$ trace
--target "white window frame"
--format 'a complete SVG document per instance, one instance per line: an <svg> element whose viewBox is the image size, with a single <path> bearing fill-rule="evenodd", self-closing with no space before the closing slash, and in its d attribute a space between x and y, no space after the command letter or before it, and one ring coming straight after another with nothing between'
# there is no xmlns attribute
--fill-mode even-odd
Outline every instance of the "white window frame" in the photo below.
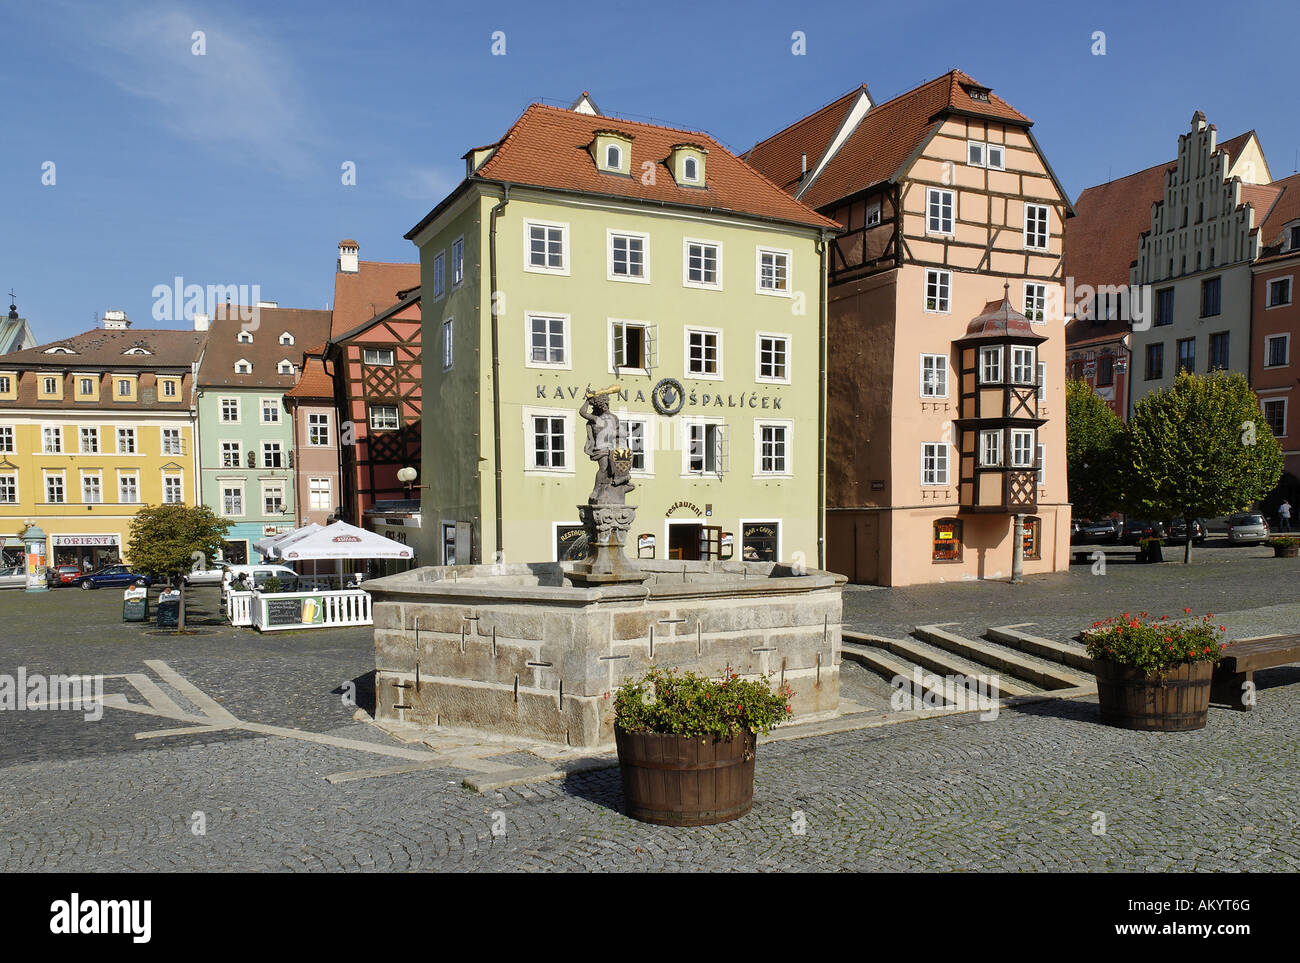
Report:
<svg viewBox="0 0 1300 963"><path fill-rule="evenodd" d="M652 477L654 473L654 436L652 432L656 423L653 416L637 414L624 416L620 420L620 430L626 425L638 423L642 426L641 434L642 448L639 453L642 458L642 468L633 467L630 471L632 475L640 477ZM629 449L631 436L630 429L628 433Z"/></svg>
<svg viewBox="0 0 1300 963"><path fill-rule="evenodd" d="M956 206L956 192L950 189L929 187L926 193L926 226L925 235L930 236L940 236L949 237L954 236L957 211ZM931 212L936 200L938 201L939 217L939 224L938 228L932 227L932 217ZM944 206L943 199L946 194L949 211L946 230L944 226L943 211Z"/></svg>
<svg viewBox="0 0 1300 963"><path fill-rule="evenodd" d="M1003 467L1003 429L987 429L979 431L979 466L984 467ZM991 438L997 444L993 451L995 460L989 461L990 448L988 443Z"/></svg>
<svg viewBox="0 0 1300 963"><path fill-rule="evenodd" d="M1037 353L1035 348L1031 346L1012 344L1010 348L1010 383L1019 386L1033 385L1037 384Z"/></svg>
<svg viewBox="0 0 1300 963"><path fill-rule="evenodd" d="M1003 379L1005 358L1002 344L992 346L984 346L979 349L977 379L978 383L982 385L1000 385L1005 384ZM988 377L991 368L996 377ZM994 363L990 366L989 359L995 359Z"/></svg>
<svg viewBox="0 0 1300 963"><path fill-rule="evenodd" d="M444 372L451 370L454 366L454 318L446 318L442 324L442 364Z"/></svg>
<svg viewBox="0 0 1300 963"><path fill-rule="evenodd" d="M945 314L950 314L951 310L952 286L952 271L942 269L926 268L922 302L924 313ZM935 308L929 307L929 295L932 279L936 290ZM941 297L937 295L940 290L947 292Z"/></svg>
<svg viewBox="0 0 1300 963"><path fill-rule="evenodd" d="M986 168L987 145L984 141L968 140L967 145L966 162L967 166L982 168ZM978 159L972 159L972 150L978 148Z"/></svg>
<svg viewBox="0 0 1300 963"><path fill-rule="evenodd" d="M290 346L294 344L295 340L292 334L287 331L283 331L278 340L278 343L283 346Z"/></svg>
<svg viewBox="0 0 1300 963"><path fill-rule="evenodd" d="M1029 309L1024 312L1031 324L1045 324L1047 320L1047 285L1039 282L1025 282L1022 294L1022 307L1028 309L1032 289L1034 299L1035 311L1041 312L1042 317L1037 319L1033 317Z"/></svg>
<svg viewBox="0 0 1300 963"><path fill-rule="evenodd" d="M140 504L140 479L138 470L117 470L118 504ZM134 499L128 500L126 496L125 485L128 481L134 483Z"/></svg>
<svg viewBox="0 0 1300 963"><path fill-rule="evenodd" d="M632 283L641 283L648 284L650 280L650 237L648 233L625 230L606 229L607 239L606 249L607 257L607 280ZM614 269L615 260L614 253L614 243L616 238L620 238L632 240L640 240L642 244L642 262L643 274L639 276L615 274ZM629 267L631 262L629 249Z"/></svg>
<svg viewBox="0 0 1300 963"><path fill-rule="evenodd" d="M168 377L157 379L163 388L162 395L167 398L173 398L179 395L178 379Z"/></svg>
<svg viewBox="0 0 1300 963"><path fill-rule="evenodd" d="M1010 454L1012 468L1032 468L1036 453L1036 433L1031 429L1011 429L1010 434L1011 447ZM1024 453L1023 459L1019 456L1017 441L1028 438L1027 447Z"/></svg>
<svg viewBox="0 0 1300 963"><path fill-rule="evenodd" d="M522 425L524 441L523 450L524 474L535 476L574 476L576 472L574 453L574 420L577 413L571 409L563 408L524 406L522 410ZM564 425L564 442L563 455L565 464L562 468L535 466L536 440L534 418L561 418ZM584 438L586 425L584 420Z"/></svg>
<svg viewBox="0 0 1300 963"><path fill-rule="evenodd" d="M332 428L330 414L326 412L307 412L307 447L322 448L327 448L331 446ZM314 441L314 430L320 427L319 422L313 422L313 419L324 418L325 442Z"/></svg>
<svg viewBox="0 0 1300 963"><path fill-rule="evenodd" d="M879 225L882 220L882 202L878 200L870 203L866 204L864 211L864 227L869 228Z"/></svg>
<svg viewBox="0 0 1300 963"><path fill-rule="evenodd" d="M65 454L65 449L62 426L44 424L41 431L41 449L40 454ZM55 443L55 447L51 447L50 441Z"/></svg>
<svg viewBox="0 0 1300 963"><path fill-rule="evenodd" d="M246 497L245 484L241 481L237 482L231 481L222 481L220 485L221 499L220 505L221 509L220 517L240 518L246 516ZM228 492L238 492L238 512L227 511L226 497Z"/></svg>
<svg viewBox="0 0 1300 963"><path fill-rule="evenodd" d="M0 453L16 453L16 434L14 425L0 425Z"/></svg>
<svg viewBox="0 0 1300 963"><path fill-rule="evenodd" d="M1269 335L1265 337L1263 368L1276 368L1288 366L1290 363L1289 354L1290 332ZM1276 339L1283 339L1285 347L1283 352L1284 360L1279 364L1269 364L1270 349L1269 344Z"/></svg>
<svg viewBox="0 0 1300 963"><path fill-rule="evenodd" d="M0 504L11 505L20 503L21 497L19 475L19 471L5 471L0 473L0 492L2 492L5 482L8 481L12 488L12 498L6 498L0 497Z"/></svg>
<svg viewBox="0 0 1300 963"><path fill-rule="evenodd" d="M281 481L275 481L271 482L263 481L260 485L262 516L270 518L285 515L285 510L289 505L286 495L286 485ZM267 504L268 492L278 492L279 493L280 511L272 511Z"/></svg>
<svg viewBox="0 0 1300 963"><path fill-rule="evenodd" d="M708 455L705 453L702 470L696 471L691 469L691 446L690 435L692 426L705 426L704 438L706 445L708 440L708 427L713 426L715 430L719 429L726 435L729 428L724 418L718 417L692 415L679 420L682 445L681 475L682 479L719 479L721 475L716 464L713 469L708 469Z"/></svg>
<svg viewBox="0 0 1300 963"><path fill-rule="evenodd" d="M442 299L446 294L445 261L446 249L440 251L433 257L433 300L437 301Z"/></svg>
<svg viewBox="0 0 1300 963"><path fill-rule="evenodd" d="M948 398L949 366L949 356L945 354L939 354L921 353L919 360L919 375L920 379L919 388L920 398L928 400ZM939 363L935 365L931 365L932 369L940 372L942 376L942 391L927 391L927 361Z"/></svg>
<svg viewBox="0 0 1300 963"><path fill-rule="evenodd" d="M402 425L401 420L400 405L392 404L369 404L367 408L367 426L370 431L399 431ZM390 426L386 424L376 425L374 416L377 409L382 409L386 411L390 409L395 413L395 424Z"/></svg>
<svg viewBox="0 0 1300 963"><path fill-rule="evenodd" d="M723 356L724 341L723 336L723 329L719 328L696 326L686 326L683 330L683 356L685 377L691 380L707 380L720 381L724 379ZM713 335L716 340L716 359L717 369L716 373L698 373L691 370L690 338L693 333L698 334Z"/></svg>
<svg viewBox="0 0 1300 963"><path fill-rule="evenodd" d="M1046 446L1044 443L1037 443L1035 455L1038 467L1036 477L1036 484L1041 489L1044 484L1045 480Z"/></svg>
<svg viewBox="0 0 1300 963"><path fill-rule="evenodd" d="M80 478L81 504L104 504L102 470L80 470ZM87 481L93 481L96 489L97 498L87 498Z"/></svg>
<svg viewBox="0 0 1300 963"><path fill-rule="evenodd" d="M793 249L783 249L766 246L755 246L755 291L760 295L789 298L793 298ZM779 256L785 258L785 288L765 287L763 283L763 255ZM775 276L775 261L774 263L774 278Z"/></svg>
<svg viewBox="0 0 1300 963"><path fill-rule="evenodd" d="M135 455L142 454L139 447L139 437L135 426L117 426L115 433L115 453L119 455ZM123 437L130 439L130 450L123 450Z"/></svg>
<svg viewBox="0 0 1300 963"><path fill-rule="evenodd" d="M238 439L219 439L218 448L220 468L227 469L243 468L244 452L242 441ZM235 456L232 464L227 462L227 456L233 452Z"/></svg>
<svg viewBox="0 0 1300 963"><path fill-rule="evenodd" d="M395 349L382 347L362 347L362 363L370 366L391 367L395 365ZM387 362L381 359L386 352L388 358ZM374 360L370 360L369 355L374 355Z"/></svg>
<svg viewBox="0 0 1300 963"><path fill-rule="evenodd" d="M43 492L44 498L43 504L68 504L66 470L62 469L54 470L42 469ZM59 483L59 491L62 497L54 502L50 500L50 479L57 479Z"/></svg>
<svg viewBox="0 0 1300 963"><path fill-rule="evenodd" d="M525 272L568 276L570 272L569 239L569 223L526 219L524 223L523 236L523 262ZM561 254L562 266L558 268L533 265L531 259L531 235L529 230L533 227L540 227L547 230L558 229L561 233ZM543 244L549 247L549 234Z"/></svg>
<svg viewBox="0 0 1300 963"><path fill-rule="evenodd" d="M310 476L308 480L309 511L333 511L333 493L332 478L328 476ZM325 505L318 504L318 496L324 495ZM323 482L323 492L318 490Z"/></svg>
<svg viewBox="0 0 1300 963"><path fill-rule="evenodd" d="M986 142L985 147L985 161L984 166L990 170L1005 170L1006 150L1005 144L999 144ZM992 154L995 150L1000 152L1001 159L999 163L994 164L992 158Z"/></svg>
<svg viewBox="0 0 1300 963"><path fill-rule="evenodd" d="M646 371L650 366L650 341L655 336L657 326L649 322L643 320L609 317L607 321L607 356L608 372L615 374L625 371ZM644 359L648 363L642 366L628 365L618 365L614 364L615 328L620 326L624 328L624 340L626 344L626 328L631 327L640 327L643 331L642 341Z"/></svg>
<svg viewBox="0 0 1300 963"><path fill-rule="evenodd" d="M525 339L524 356L526 367L544 369L571 370L573 366L573 355L570 331L571 318L570 314L557 312L533 311L525 311L524 315L525 323L523 327ZM547 320L547 352L549 357L551 331L549 322L560 320L562 339L562 359L558 362L533 360L533 325L536 320Z"/></svg>
<svg viewBox="0 0 1300 963"><path fill-rule="evenodd" d="M1267 405L1280 403L1283 409L1282 420L1282 433L1274 436L1278 438L1287 438L1289 409L1288 398L1284 397L1279 398L1270 398L1262 399L1261 404L1261 409L1264 409ZM1262 410L1262 412L1265 416L1265 422L1268 424L1267 412Z"/></svg>
<svg viewBox="0 0 1300 963"><path fill-rule="evenodd" d="M451 269L452 277L451 290L455 292L465 281L465 238L462 234L451 243Z"/></svg>
<svg viewBox="0 0 1300 963"><path fill-rule="evenodd" d="M1040 403L1046 401L1047 364L1043 361L1038 361L1036 371L1036 381L1037 387L1036 398Z"/></svg>
<svg viewBox="0 0 1300 963"><path fill-rule="evenodd" d="M1051 208L1047 205L1026 202L1024 206L1023 219L1024 217L1023 234L1024 249L1036 251L1048 251L1050 247L1051 231ZM1037 233L1031 234L1031 210L1041 211L1043 216L1042 233L1042 245L1030 242L1037 237Z"/></svg>
<svg viewBox="0 0 1300 963"><path fill-rule="evenodd" d="M269 424L282 424L281 413L282 401L280 397L276 396L264 396L259 399L259 413L260 423L264 425ZM270 410L274 411L276 417L270 420L266 417L268 409L268 401L270 404Z"/></svg>
<svg viewBox="0 0 1300 963"><path fill-rule="evenodd" d="M236 337L237 342L250 344L254 342L254 337L251 331L245 328L242 328Z"/></svg>
<svg viewBox="0 0 1300 963"><path fill-rule="evenodd" d="M225 424L241 424L242 420L242 408L241 399L238 397L223 396L218 398L218 410L220 423ZM227 402L233 402L234 419L226 418L226 408Z"/></svg>
<svg viewBox="0 0 1300 963"><path fill-rule="evenodd" d="M753 427L754 457L753 475L755 479L762 478L790 478L793 474L793 420L785 419L755 419ZM764 428L776 428L783 432L782 442L784 446L783 462L785 467L779 471L765 471L762 467L762 432Z"/></svg>
<svg viewBox="0 0 1300 963"><path fill-rule="evenodd" d="M682 169L683 180L694 184L699 183L699 159L693 156L687 156L683 158ZM694 171L693 175L689 172Z"/></svg>
<svg viewBox="0 0 1300 963"><path fill-rule="evenodd" d="M159 428L160 432L159 439L160 443L159 450L162 455L183 455L184 436L181 428L164 426ZM175 432L175 439L169 438L168 432ZM171 443L174 439L174 451Z"/></svg>
<svg viewBox="0 0 1300 963"><path fill-rule="evenodd" d="M99 426L84 426L78 426L78 454L102 454L102 445L101 430ZM93 448L87 448L86 444L87 435L93 438Z"/></svg>
<svg viewBox="0 0 1300 963"><path fill-rule="evenodd" d="M604 169L622 173L623 145L616 143L606 143L604 150ZM612 151L615 157L615 162L610 161Z"/></svg>
<svg viewBox="0 0 1300 963"><path fill-rule="evenodd" d="M262 443L261 464L261 468L278 469L282 469L288 466L283 443L278 440L269 441L265 439ZM269 455L272 450L277 454L279 464L272 465Z"/></svg>
<svg viewBox="0 0 1300 963"><path fill-rule="evenodd" d="M233 367L236 374L251 374L253 370L253 364L246 359L240 358L242 359L237 360Z"/></svg>
<svg viewBox="0 0 1300 963"><path fill-rule="evenodd" d="M755 381L759 383L780 384L791 384L791 349L793 342L793 336L788 333L757 331L755 335ZM762 374L763 355L763 342L765 340L779 340L784 342L783 363L784 376L766 376Z"/></svg>
<svg viewBox="0 0 1300 963"><path fill-rule="evenodd" d="M719 241L689 237L684 237L683 242L683 254L682 277L684 287L708 290L722 290L723 286L723 244ZM715 281L711 282L690 280L690 249L692 245L696 245L713 248L715 252Z"/></svg>
<svg viewBox="0 0 1300 963"><path fill-rule="evenodd" d="M951 457L951 445L943 442L923 442L921 446L921 485L928 487L948 487L950 483ZM930 471L927 467L927 462L932 457L934 461L933 478L926 479Z"/></svg>
<svg viewBox="0 0 1300 963"><path fill-rule="evenodd" d="M295 374L297 366L289 359L281 359L277 366L277 374L282 375L291 375Z"/></svg>
<svg viewBox="0 0 1300 963"><path fill-rule="evenodd" d="M162 477L162 494L163 504L184 504L184 475L174 472L163 472ZM169 492L169 487L168 482L174 480L176 484L175 486L177 498L173 500L168 498Z"/></svg>
<svg viewBox="0 0 1300 963"><path fill-rule="evenodd" d="M1292 274L1268 279L1266 283L1265 310L1277 308L1290 306L1295 300L1294 282ZM1287 301L1272 303L1272 295L1273 285L1284 281L1287 282Z"/></svg>

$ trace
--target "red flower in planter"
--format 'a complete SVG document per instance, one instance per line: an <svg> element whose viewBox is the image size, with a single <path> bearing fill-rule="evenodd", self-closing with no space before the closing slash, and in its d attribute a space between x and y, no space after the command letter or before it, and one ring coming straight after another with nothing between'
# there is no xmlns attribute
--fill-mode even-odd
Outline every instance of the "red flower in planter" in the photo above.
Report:
<svg viewBox="0 0 1300 963"><path fill-rule="evenodd" d="M1168 615L1163 615L1162 617L1161 615L1161 620L1166 620L1169 618Z"/></svg>
<svg viewBox="0 0 1300 963"><path fill-rule="evenodd" d="M1226 627L1224 625L1220 625L1219 628L1220 631L1226 631Z"/></svg>
<svg viewBox="0 0 1300 963"><path fill-rule="evenodd" d="M1192 609L1190 607L1186 607L1183 609L1184 613L1191 613Z"/></svg>

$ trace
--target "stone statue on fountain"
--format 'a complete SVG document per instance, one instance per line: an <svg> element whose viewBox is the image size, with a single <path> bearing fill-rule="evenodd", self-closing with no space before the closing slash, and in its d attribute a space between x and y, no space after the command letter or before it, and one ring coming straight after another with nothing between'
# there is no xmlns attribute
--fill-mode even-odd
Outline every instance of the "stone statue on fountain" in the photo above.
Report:
<svg viewBox="0 0 1300 963"><path fill-rule="evenodd" d="M624 544L635 514L635 507L626 504L626 495L637 487L631 481L632 450L619 446L620 432L619 420L610 409L609 397L621 390L619 384L597 391L588 391L578 412L587 423L584 451L596 464L595 480L587 505L578 507L585 529L591 558L572 573L576 581L599 584L642 581L644 577L624 555Z"/></svg>

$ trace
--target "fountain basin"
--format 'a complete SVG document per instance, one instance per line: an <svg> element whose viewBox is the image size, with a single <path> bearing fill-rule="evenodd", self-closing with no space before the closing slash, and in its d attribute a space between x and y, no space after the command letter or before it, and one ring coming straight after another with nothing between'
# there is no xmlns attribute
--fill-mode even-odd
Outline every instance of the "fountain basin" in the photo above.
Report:
<svg viewBox="0 0 1300 963"><path fill-rule="evenodd" d="M794 719L831 714L838 707L843 576L771 563L648 561L639 563L644 582L595 586L573 584L574 563L426 567L366 582L373 599L377 719L386 722L465 728L582 747L612 746L612 693L625 677L640 677L652 663L718 677L729 665L735 672L792 686Z"/></svg>

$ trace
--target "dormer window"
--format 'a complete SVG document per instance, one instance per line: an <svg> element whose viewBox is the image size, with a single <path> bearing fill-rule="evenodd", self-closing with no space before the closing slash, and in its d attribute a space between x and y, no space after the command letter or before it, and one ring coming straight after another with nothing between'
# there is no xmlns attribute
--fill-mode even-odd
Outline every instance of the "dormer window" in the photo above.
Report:
<svg viewBox="0 0 1300 963"><path fill-rule="evenodd" d="M693 143L675 144L668 159L669 166L678 185L697 188L705 186L705 170L707 150L703 146Z"/></svg>
<svg viewBox="0 0 1300 963"><path fill-rule="evenodd" d="M45 350L45 354L75 354L75 352L69 347L62 345L58 345Z"/></svg>
<svg viewBox="0 0 1300 963"><path fill-rule="evenodd" d="M685 180L693 182L698 181L698 162L696 158L692 157L686 157L683 162L683 176Z"/></svg>
<svg viewBox="0 0 1300 963"><path fill-rule="evenodd" d="M295 343L293 335L286 331L281 334L279 340L279 344L284 345L292 345Z"/></svg>
<svg viewBox="0 0 1300 963"><path fill-rule="evenodd" d="M289 359L282 359L279 363L277 370L277 373L281 375L292 375L295 371L295 366Z"/></svg>
<svg viewBox="0 0 1300 963"><path fill-rule="evenodd" d="M1300 224L1294 224L1289 227L1288 232L1288 249L1292 251L1300 250Z"/></svg>
<svg viewBox="0 0 1300 963"><path fill-rule="evenodd" d="M148 355L153 354L148 349L136 346L128 349L123 352L124 355Z"/></svg>
<svg viewBox="0 0 1300 963"><path fill-rule="evenodd" d="M606 157L605 166L617 170L621 170L622 166L622 149L620 145L614 144L610 144L606 146L605 159Z"/></svg>
<svg viewBox="0 0 1300 963"><path fill-rule="evenodd" d="M251 374L253 369L252 363L245 359L241 359L235 362L234 367L235 372L239 374Z"/></svg>
<svg viewBox="0 0 1300 963"><path fill-rule="evenodd" d="M990 89L967 84L964 88L972 100L988 103L990 99Z"/></svg>
<svg viewBox="0 0 1300 963"><path fill-rule="evenodd" d="M622 132L613 130L596 130L589 148L598 170L612 174L631 175L631 160L630 153L632 142L631 136Z"/></svg>
<svg viewBox="0 0 1300 963"><path fill-rule="evenodd" d="M251 332L245 329L240 331L237 336L237 341L240 343L253 343L253 336Z"/></svg>

